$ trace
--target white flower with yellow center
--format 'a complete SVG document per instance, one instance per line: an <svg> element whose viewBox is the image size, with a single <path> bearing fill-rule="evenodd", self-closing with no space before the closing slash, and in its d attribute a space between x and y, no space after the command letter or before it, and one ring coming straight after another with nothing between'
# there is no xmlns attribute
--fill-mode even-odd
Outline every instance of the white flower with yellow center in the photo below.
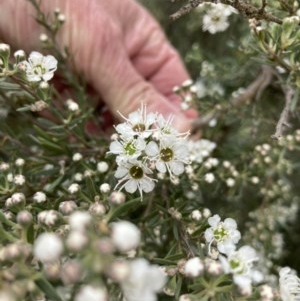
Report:
<svg viewBox="0 0 300 301"><path fill-rule="evenodd" d="M233 274L233 279L234 283L238 286L242 294L247 295L251 293L252 287L252 283L259 283L264 279L261 273L253 268L253 263L258 260L256 252L252 247L246 245L242 247L236 251L229 251L227 254L227 258L220 255L220 259L224 272L227 273Z"/></svg>
<svg viewBox="0 0 300 301"><path fill-rule="evenodd" d="M154 129L151 129L152 125L154 124L156 120L157 114L153 113L148 113L147 115L146 109L146 105L142 104L140 109L136 111L129 114L128 118L127 118L122 115L121 116L127 121L125 122L120 124L115 127L116 130L122 138L129 139L133 137L139 136L145 138L149 137L152 133Z"/></svg>
<svg viewBox="0 0 300 301"><path fill-rule="evenodd" d="M160 140L159 143L152 141L148 143L145 149L145 153L149 156L149 158L155 162L155 166L157 170L161 173L165 173L168 171L171 177L175 175L177 176L183 173L185 169L183 164L189 164L187 159L188 155L188 149L186 145L186 141L184 139L173 136L168 137L166 136Z"/></svg>
<svg viewBox="0 0 300 301"><path fill-rule="evenodd" d="M138 190L142 198L143 192L151 192L154 188L155 185L154 180L147 175L153 173L150 169L137 160L133 162L128 162L125 164L118 167L114 176L120 180L115 188L116 189L119 185L123 184L119 190L125 189L128 193L133 193Z"/></svg>
<svg viewBox="0 0 300 301"><path fill-rule="evenodd" d="M122 164L127 162L129 160L137 159L145 148L146 147L146 143L144 139L141 137L137 137L139 138L133 138L126 140L121 139L111 142L110 147L110 151L108 152L113 154L118 155L117 160L116 160L118 164Z"/></svg>
<svg viewBox="0 0 300 301"><path fill-rule="evenodd" d="M241 237L240 233L237 229L237 225L234 219L230 218L226 218L222 223L220 216L216 214L216 215L208 218L208 222L211 227L205 230L205 238L209 246L209 253L210 251L212 243L216 243L218 251L222 253L227 253L227 252L235 249L235 244L237 244Z"/></svg>
<svg viewBox="0 0 300 301"><path fill-rule="evenodd" d="M48 81L54 76L54 72L56 71L57 67L57 60L52 55L48 55L44 56L40 53L35 51L29 55L28 61L23 61L21 62L22 66L25 66L25 69L27 80L31 82Z"/></svg>

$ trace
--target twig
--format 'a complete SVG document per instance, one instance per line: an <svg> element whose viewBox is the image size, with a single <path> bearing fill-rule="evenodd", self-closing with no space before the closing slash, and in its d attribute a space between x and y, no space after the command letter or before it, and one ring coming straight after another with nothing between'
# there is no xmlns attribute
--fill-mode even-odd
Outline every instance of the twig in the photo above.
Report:
<svg viewBox="0 0 300 301"><path fill-rule="evenodd" d="M262 7L258 8L244 1L236 0L234 2L227 0L221 0L220 2L224 4L230 5L240 12L240 14L248 19L254 18L257 20L264 20L275 23L282 24L282 20L279 18L265 11L266 4L267 4L266 0L262 0ZM173 21L190 12L201 4L204 3L214 3L214 0L189 0L189 3L181 7L177 12L173 13L170 17Z"/></svg>
<svg viewBox="0 0 300 301"><path fill-rule="evenodd" d="M274 74L275 74L272 68L268 66L263 66L261 72L257 78L240 94L231 100L231 105L227 106L218 105L213 109L209 112L195 120L193 123L193 128L192 132L195 132L208 124L213 118L217 118L223 113L227 111L232 108L232 106L238 106L243 104L253 99L258 100L263 92L266 88L271 82Z"/></svg>
<svg viewBox="0 0 300 301"><path fill-rule="evenodd" d="M289 121L291 104L295 93L295 90L291 87L287 85L286 84L283 88L283 89L285 96L285 105L282 111L279 119L277 123L275 132L271 137L278 140L282 137L284 132L287 127L290 127Z"/></svg>

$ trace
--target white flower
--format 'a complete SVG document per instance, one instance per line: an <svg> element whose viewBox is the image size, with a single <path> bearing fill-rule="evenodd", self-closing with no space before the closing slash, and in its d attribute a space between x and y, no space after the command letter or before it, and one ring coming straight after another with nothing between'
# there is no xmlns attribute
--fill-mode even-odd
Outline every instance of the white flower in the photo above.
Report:
<svg viewBox="0 0 300 301"><path fill-rule="evenodd" d="M43 233L38 236L39 237L35 240L33 250L35 257L39 260L43 262L51 262L56 260L59 259L59 258L63 251L63 244L61 240L56 234L52 233Z"/></svg>
<svg viewBox="0 0 300 301"><path fill-rule="evenodd" d="M140 109L130 114L129 114L128 118L127 118L122 115L121 116L127 121L125 122L120 124L115 127L117 132L118 132L121 137L126 140L131 139L136 136L142 137L145 138L149 137L151 135L152 131L151 127L155 123L157 115L154 113L148 113L147 115L146 109L146 105L142 104Z"/></svg>
<svg viewBox="0 0 300 301"><path fill-rule="evenodd" d="M195 257L190 259L185 263L184 270L184 272L186 276L194 278L195 277L199 277L197 276L201 275L204 270L204 265L203 263L199 257Z"/></svg>
<svg viewBox="0 0 300 301"><path fill-rule="evenodd" d="M174 175L177 176L184 172L184 164L188 163L187 156L188 158L188 149L185 140L180 138L176 138L175 136L168 136L170 137L165 137L160 140L158 145L156 142L152 141L147 144L145 151L148 156L154 160L156 169L161 173L165 173L168 171L171 177Z"/></svg>
<svg viewBox="0 0 300 301"><path fill-rule="evenodd" d="M27 80L31 82L46 81L50 80L53 76L57 68L57 60L51 55L44 56L40 53L35 51L31 52L29 56L28 61L23 61L22 64L24 64L27 78Z"/></svg>
<svg viewBox="0 0 300 301"><path fill-rule="evenodd" d="M158 266L154 265L150 265L145 259L141 258L140 259L136 259L130 262L130 266L129 275L120 283L125 297L125 301L157 301L156 293L160 292L165 284L166 280L164 273L160 270Z"/></svg>
<svg viewBox="0 0 300 301"><path fill-rule="evenodd" d="M214 34L217 32L225 31L229 26L228 17L230 15L234 12L236 12L237 11L230 6L220 3L216 3L218 4L209 4L212 8L208 10L208 11L204 16L202 22L203 20L203 31L208 31L212 34Z"/></svg>
<svg viewBox="0 0 300 301"><path fill-rule="evenodd" d="M118 165L125 163L130 160L135 159L139 157L146 146L146 142L143 137L138 137L136 138L132 138L128 140L124 140L122 139L115 141L111 142L110 147L110 151L108 152L113 154L118 155L117 160Z"/></svg>
<svg viewBox="0 0 300 301"><path fill-rule="evenodd" d="M212 243L216 241L218 250L222 253L226 253L231 250L235 250L235 244L237 244L241 237L240 233L237 229L237 225L234 219L230 218L226 218L222 223L220 217L218 214L208 218L208 222L211 227L205 230L205 238L209 245L209 250Z"/></svg>
<svg viewBox="0 0 300 301"><path fill-rule="evenodd" d="M283 301L296 301L300 300L300 280L292 269L288 267L284 267L279 271L279 275L280 295Z"/></svg>
<svg viewBox="0 0 300 301"><path fill-rule="evenodd" d="M84 285L86 286L82 286L79 291L76 295L74 300L77 301L107 301L107 295L106 291L102 288L100 287L96 287L89 285Z"/></svg>
<svg viewBox="0 0 300 301"><path fill-rule="evenodd" d="M229 273L233 274L233 278L234 282L239 288L241 290L242 294L247 295L251 293L252 287L252 282L258 283L262 281L262 274L259 272L253 269L253 263L258 260L255 250L251 247L246 245L242 247L236 251L229 251L227 254L227 258L220 256L220 260L223 267L225 273Z"/></svg>
<svg viewBox="0 0 300 301"><path fill-rule="evenodd" d="M135 249L139 246L140 242L140 238L141 234L139 228L138 228L133 224L129 222L125 221L118 221L120 222L113 223L112 226L112 230L111 237L114 244L117 248L118 250L122 252L126 252Z"/></svg>
<svg viewBox="0 0 300 301"><path fill-rule="evenodd" d="M121 184L123 184L120 189L120 190L124 187L126 191L130 193L134 193L138 189L142 197L143 191L147 193L152 191L155 185L154 183L154 179L150 178L147 174L152 173L150 169L145 166L140 162L136 161L137 162L129 163L123 166L119 166L116 171L115 176L116 178L120 179L119 182L115 188Z"/></svg>

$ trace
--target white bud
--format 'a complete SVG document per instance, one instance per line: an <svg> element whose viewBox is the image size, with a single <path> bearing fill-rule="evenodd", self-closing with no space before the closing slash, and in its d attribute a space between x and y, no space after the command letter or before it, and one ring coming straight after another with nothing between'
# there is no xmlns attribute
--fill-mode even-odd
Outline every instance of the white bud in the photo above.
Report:
<svg viewBox="0 0 300 301"><path fill-rule="evenodd" d="M110 203L115 205L119 205L125 202L126 198L126 197L124 193L120 191L114 191L110 194L109 199Z"/></svg>
<svg viewBox="0 0 300 301"><path fill-rule="evenodd" d="M83 158L82 154L78 153L75 153L72 158L72 160L76 162L81 160Z"/></svg>
<svg viewBox="0 0 300 301"><path fill-rule="evenodd" d="M103 161L99 162L97 164L97 169L99 173L105 173L109 168L109 166L107 162Z"/></svg>
<svg viewBox="0 0 300 301"><path fill-rule="evenodd" d="M37 203L41 203L46 202L47 198L45 193L40 191L36 192L33 196L33 200Z"/></svg>
<svg viewBox="0 0 300 301"><path fill-rule="evenodd" d="M197 277L202 274L204 269L204 265L202 261L199 257L195 257L186 261L184 269L184 272L187 277L193 277L191 278Z"/></svg>
<svg viewBox="0 0 300 301"><path fill-rule="evenodd" d="M69 234L66 240L66 245L68 248L70 250L74 252L78 252L80 251L86 246L88 242L88 238L86 234L80 231L74 230L72 230Z"/></svg>
<svg viewBox="0 0 300 301"><path fill-rule="evenodd" d="M138 228L133 224L129 222L125 221L121 221L114 223L111 225L112 229L111 237L114 244L118 249L118 250L122 252L126 252L135 249L139 246L141 233L140 232L139 228Z"/></svg>
<svg viewBox="0 0 300 301"><path fill-rule="evenodd" d="M108 183L104 183L100 185L100 192L104 194L106 194L110 192L111 188L111 187Z"/></svg>
<svg viewBox="0 0 300 301"><path fill-rule="evenodd" d="M68 188L69 193L74 194L78 192L79 192L80 188L79 184L75 183L71 184Z"/></svg>
<svg viewBox="0 0 300 301"><path fill-rule="evenodd" d="M90 224L92 219L90 214L88 212L82 211L76 211L70 215L69 218L69 224L72 230L80 231L84 232L86 229Z"/></svg>
<svg viewBox="0 0 300 301"><path fill-rule="evenodd" d="M61 240L56 234L52 233L43 233L38 236L39 237L35 240L33 250L35 257L39 260L43 262L51 262L59 259L59 258L63 251L63 244Z"/></svg>

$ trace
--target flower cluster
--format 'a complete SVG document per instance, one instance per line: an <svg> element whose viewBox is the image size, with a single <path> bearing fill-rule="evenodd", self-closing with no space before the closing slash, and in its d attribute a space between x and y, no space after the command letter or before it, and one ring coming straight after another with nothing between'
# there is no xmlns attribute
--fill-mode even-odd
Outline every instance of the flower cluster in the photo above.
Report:
<svg viewBox="0 0 300 301"><path fill-rule="evenodd" d="M157 179L154 178L154 172L164 175L168 173L171 179L183 173L185 169L185 164L189 164L188 157L189 151L186 144L186 140L188 133L181 134L171 125L173 117L166 119L161 115L157 113L151 113L147 114L145 105L142 105L140 109L132 113L126 119L123 115L125 122L116 126L117 136L111 143L109 153L117 155L116 160L118 167L114 176L120 180L116 187L120 186L120 190L124 188L128 193L134 193L137 189L141 196L145 192L149 192L153 190Z"/></svg>

